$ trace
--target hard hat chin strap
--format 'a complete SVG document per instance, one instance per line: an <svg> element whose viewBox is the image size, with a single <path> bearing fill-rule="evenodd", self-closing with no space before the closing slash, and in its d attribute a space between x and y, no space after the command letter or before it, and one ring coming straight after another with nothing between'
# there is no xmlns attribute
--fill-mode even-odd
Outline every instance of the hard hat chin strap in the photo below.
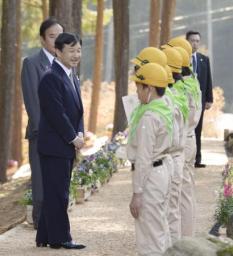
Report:
<svg viewBox="0 0 233 256"><path fill-rule="evenodd" d="M150 89L147 99L147 105L150 101L151 97L151 91Z"/></svg>

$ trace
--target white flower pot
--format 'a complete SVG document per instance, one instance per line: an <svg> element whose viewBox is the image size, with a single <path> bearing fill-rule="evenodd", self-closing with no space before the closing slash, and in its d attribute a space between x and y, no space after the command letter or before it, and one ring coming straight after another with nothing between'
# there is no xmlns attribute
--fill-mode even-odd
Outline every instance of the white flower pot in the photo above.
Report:
<svg viewBox="0 0 233 256"><path fill-rule="evenodd" d="M29 224L33 224L33 220L32 215L33 206L31 205L27 205L26 208L26 220L28 223Z"/></svg>

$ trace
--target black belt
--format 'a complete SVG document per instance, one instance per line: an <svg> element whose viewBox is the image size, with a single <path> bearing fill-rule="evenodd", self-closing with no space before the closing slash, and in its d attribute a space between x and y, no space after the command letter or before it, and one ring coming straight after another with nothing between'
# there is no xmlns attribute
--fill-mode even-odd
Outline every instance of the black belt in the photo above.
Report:
<svg viewBox="0 0 233 256"><path fill-rule="evenodd" d="M157 167L162 165L163 163L164 162L160 159L161 160L155 161L153 163L153 167ZM131 171L134 171L135 169L135 165L133 162L131 165Z"/></svg>
<svg viewBox="0 0 233 256"><path fill-rule="evenodd" d="M189 135L186 137L191 138L195 136L196 135Z"/></svg>

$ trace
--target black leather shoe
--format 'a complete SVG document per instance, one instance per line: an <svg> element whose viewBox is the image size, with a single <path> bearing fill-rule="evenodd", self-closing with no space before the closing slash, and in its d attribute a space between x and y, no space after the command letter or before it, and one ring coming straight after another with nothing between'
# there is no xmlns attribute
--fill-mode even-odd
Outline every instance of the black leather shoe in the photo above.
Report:
<svg viewBox="0 0 233 256"><path fill-rule="evenodd" d="M197 163L196 162L194 166L196 167L194 168L205 168L207 166L205 164Z"/></svg>
<svg viewBox="0 0 233 256"><path fill-rule="evenodd" d="M71 241L69 242L65 242L61 244L62 247L66 249L83 249L87 246L81 244L77 244Z"/></svg>
<svg viewBox="0 0 233 256"><path fill-rule="evenodd" d="M63 246L60 244L50 244L50 248L55 249L59 249Z"/></svg>
<svg viewBox="0 0 233 256"><path fill-rule="evenodd" d="M37 242L36 245L38 247L47 247L47 243L41 243Z"/></svg>

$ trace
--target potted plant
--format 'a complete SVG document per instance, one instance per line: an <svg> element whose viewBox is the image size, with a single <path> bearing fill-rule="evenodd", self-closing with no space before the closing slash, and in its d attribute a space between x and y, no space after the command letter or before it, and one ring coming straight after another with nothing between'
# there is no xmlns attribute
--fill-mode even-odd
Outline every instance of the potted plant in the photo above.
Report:
<svg viewBox="0 0 233 256"><path fill-rule="evenodd" d="M20 202L21 204L26 206L26 220L29 224L33 224L32 213L33 208L32 203L32 191L33 190L29 189L27 190L26 190L23 196L23 197Z"/></svg>
<svg viewBox="0 0 233 256"><path fill-rule="evenodd" d="M225 227L226 227L226 233L228 237L233 238L233 165L231 165L227 164L223 172L223 185L221 190L219 194L219 197L216 210L215 213L215 218L218 223Z"/></svg>

